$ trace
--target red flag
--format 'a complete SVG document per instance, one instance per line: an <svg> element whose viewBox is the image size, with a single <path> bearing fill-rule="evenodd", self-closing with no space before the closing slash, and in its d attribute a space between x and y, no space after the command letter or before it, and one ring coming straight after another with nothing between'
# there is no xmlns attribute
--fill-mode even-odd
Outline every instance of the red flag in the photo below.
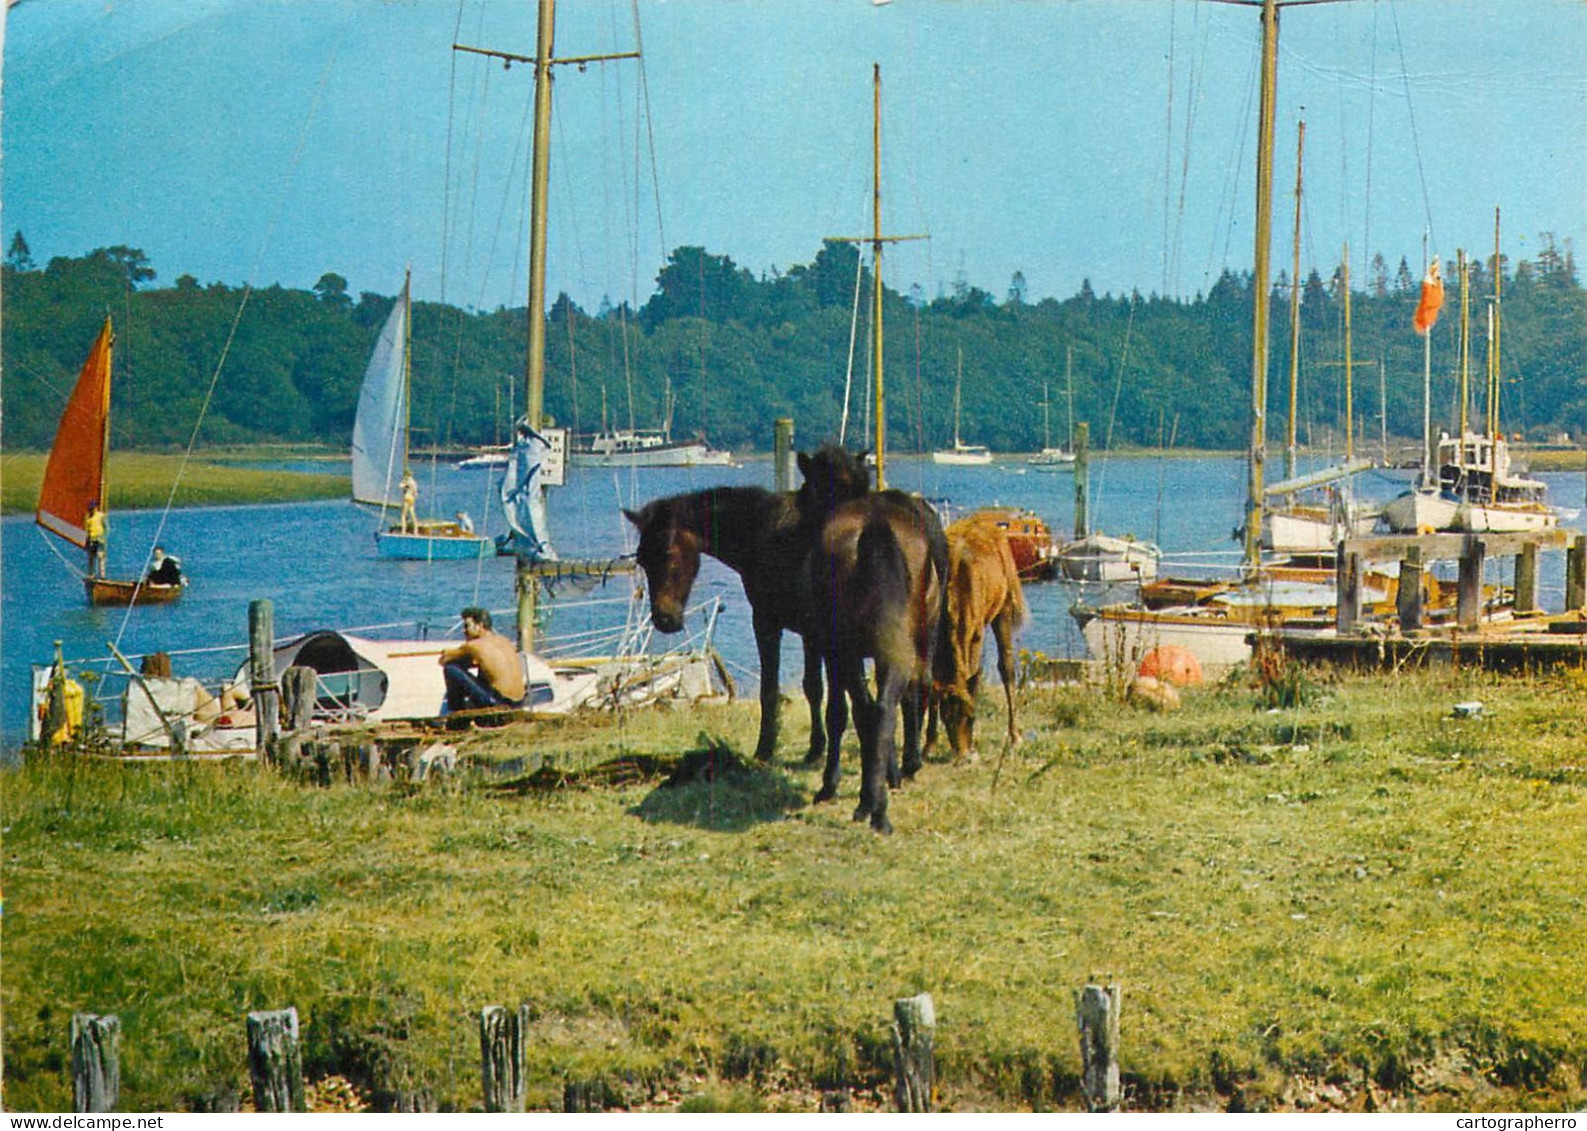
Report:
<svg viewBox="0 0 1587 1131"><path fill-rule="evenodd" d="M1434 256L1421 283L1420 299L1415 312L1413 323L1416 333L1423 335L1428 334L1436 322L1444 299L1444 289L1441 277L1439 260Z"/></svg>

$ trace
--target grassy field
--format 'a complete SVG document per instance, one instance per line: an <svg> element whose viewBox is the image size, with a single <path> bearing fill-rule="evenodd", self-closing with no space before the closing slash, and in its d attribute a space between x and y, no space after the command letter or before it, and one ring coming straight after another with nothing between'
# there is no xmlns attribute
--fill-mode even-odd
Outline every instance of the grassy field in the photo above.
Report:
<svg viewBox="0 0 1587 1131"><path fill-rule="evenodd" d="M220 454L213 458L197 455L185 468L173 503L178 506L286 502L345 496L348 490L347 478L338 475L294 473L228 466L229 462L241 456ZM110 510L164 507L178 476L182 458L178 455L131 452L112 452L108 470ZM36 505L46 457L43 453L10 453L0 459L0 504L6 514L31 512ZM269 458L255 451L249 459Z"/></svg>
<svg viewBox="0 0 1587 1131"><path fill-rule="evenodd" d="M1449 671L1373 680L1316 678L1304 707L1270 714L1242 683L1189 694L1181 712L1156 715L1078 688L1023 691L1024 744L964 766L932 762L893 799L890 839L849 821L857 775L850 767L838 803L816 807L796 709L777 765L680 781L700 751L752 750L755 712L743 703L482 732L462 745L477 766L536 754L535 776L492 787L477 773L436 782L307 786L243 765L120 766L54 756L4 775L5 1098L12 1109L66 1110L70 1102L68 1026L74 1010L121 1016L123 1110L185 1109L228 1093L248 1095L243 1014L293 1004L302 1018L308 1077L353 1082L363 1103L422 1087L447 1110L481 1104L476 1016L487 1003L530 1006L530 1107L560 1110L569 1081L604 1090L611 1105L698 1110L814 1110L822 1091L849 1088L859 1109L885 1104L892 1000L926 990L936 999L940 1105L960 1111L1079 1107L1072 993L1089 980L1123 986L1122 1065L1131 1109L1556 1109L1586 1103L1587 783L1580 676L1518 680ZM1452 719L1451 703L1482 700L1482 719Z"/></svg>

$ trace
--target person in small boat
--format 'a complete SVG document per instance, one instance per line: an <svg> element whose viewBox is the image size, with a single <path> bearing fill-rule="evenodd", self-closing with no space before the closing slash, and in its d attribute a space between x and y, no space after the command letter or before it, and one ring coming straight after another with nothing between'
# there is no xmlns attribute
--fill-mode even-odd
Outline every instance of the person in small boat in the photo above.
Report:
<svg viewBox="0 0 1587 1131"><path fill-rule="evenodd" d="M401 533L417 533L418 527L416 508L418 493L418 485L410 470L405 469L404 474L400 482L401 496L401 507L399 524Z"/></svg>
<svg viewBox="0 0 1587 1131"><path fill-rule="evenodd" d="M151 562L145 580L146 585L173 586L180 585L182 581L180 561L177 557L167 555L162 546L156 546L153 551Z"/></svg>
<svg viewBox="0 0 1587 1131"><path fill-rule="evenodd" d="M445 713L484 707L522 705L526 691L523 662L515 646L503 636L493 631L491 616L486 609L471 606L463 609L460 615L465 639L462 643L443 652L438 660L443 667L446 689Z"/></svg>
<svg viewBox="0 0 1587 1131"><path fill-rule="evenodd" d="M99 508L97 502L89 501L83 525L88 562L88 575L103 578L105 574L105 545L107 534L107 522L104 514Z"/></svg>
<svg viewBox="0 0 1587 1131"><path fill-rule="evenodd" d="M458 528L465 534L474 534L474 525L471 516L465 511L458 511L456 514L456 520Z"/></svg>

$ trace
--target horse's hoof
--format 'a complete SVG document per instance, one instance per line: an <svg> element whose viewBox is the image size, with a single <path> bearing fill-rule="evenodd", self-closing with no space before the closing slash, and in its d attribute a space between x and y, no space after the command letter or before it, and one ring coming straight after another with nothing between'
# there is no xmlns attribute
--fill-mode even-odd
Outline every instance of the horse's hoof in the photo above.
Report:
<svg viewBox="0 0 1587 1131"><path fill-rule="evenodd" d="M836 795L836 790L824 788L815 794L813 801L816 803L822 803L834 800Z"/></svg>
<svg viewBox="0 0 1587 1131"><path fill-rule="evenodd" d="M771 763L774 759L774 749L770 748L765 749L757 748L754 754L754 759L759 762L766 763Z"/></svg>
<svg viewBox="0 0 1587 1131"><path fill-rule="evenodd" d="M804 758L802 764L806 767L812 767L822 765L825 759L823 750L811 750Z"/></svg>
<svg viewBox="0 0 1587 1131"><path fill-rule="evenodd" d="M890 821L884 816L878 816L872 818L872 828L877 834L887 836L893 833L893 827Z"/></svg>
<svg viewBox="0 0 1587 1131"><path fill-rule="evenodd" d="M913 779L922 767L922 762L918 762L911 763L906 761L902 768L902 777Z"/></svg>
<svg viewBox="0 0 1587 1131"><path fill-rule="evenodd" d="M872 817L872 807L862 804L855 809L852 817L853 821L858 822L864 821Z"/></svg>

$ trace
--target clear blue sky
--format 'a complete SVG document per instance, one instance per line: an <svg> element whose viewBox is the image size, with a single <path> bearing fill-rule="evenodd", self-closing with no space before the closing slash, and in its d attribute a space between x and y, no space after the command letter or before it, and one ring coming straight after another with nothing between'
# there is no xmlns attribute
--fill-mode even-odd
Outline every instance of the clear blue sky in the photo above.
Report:
<svg viewBox="0 0 1587 1131"><path fill-rule="evenodd" d="M759 273L811 260L823 237L869 230L871 63L883 67L884 224L893 233L930 233L930 242L898 245L886 269L890 286L936 292L959 276L1001 298L1018 269L1032 298L1071 295L1087 276L1097 291L1195 293L1226 267L1250 267L1258 11L1199 0L638 0L645 61L558 71L549 287L583 303L648 296L666 248L697 243ZM533 3L521 0L24 0L10 9L4 40L3 240L22 230L38 261L120 243L144 249L164 284L187 272L202 281L309 287L327 270L346 275L352 290L394 294L411 262L418 296L487 307L523 302L522 203L530 71L452 54L453 39L533 54ZM1358 280L1374 252L1419 268L1424 230L1437 254L1489 250L1494 206L1503 207L1506 253L1530 259L1545 231L1581 246L1587 227L1587 5L1577 0L1360 0L1286 9L1282 15L1274 271L1289 265L1296 122L1307 119L1305 269L1328 274L1348 239ZM632 49L636 30L629 0L562 0L555 46L562 56Z"/></svg>

